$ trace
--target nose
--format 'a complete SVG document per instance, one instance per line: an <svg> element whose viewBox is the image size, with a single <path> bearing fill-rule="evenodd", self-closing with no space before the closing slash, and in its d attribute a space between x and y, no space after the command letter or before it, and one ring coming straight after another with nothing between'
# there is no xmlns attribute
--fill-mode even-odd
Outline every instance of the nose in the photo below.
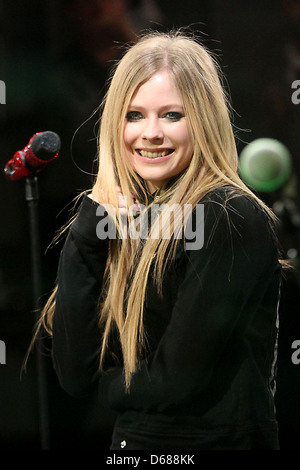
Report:
<svg viewBox="0 0 300 470"><path fill-rule="evenodd" d="M160 121L158 117L152 117L154 118L149 118L145 120L145 127L142 134L142 138L145 140L152 141L159 141L163 140L164 136L163 130Z"/></svg>

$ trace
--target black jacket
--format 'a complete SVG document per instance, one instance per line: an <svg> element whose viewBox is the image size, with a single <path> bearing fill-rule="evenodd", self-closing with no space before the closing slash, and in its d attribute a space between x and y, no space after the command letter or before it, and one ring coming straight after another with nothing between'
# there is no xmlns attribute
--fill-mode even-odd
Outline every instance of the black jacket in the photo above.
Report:
<svg viewBox="0 0 300 470"><path fill-rule="evenodd" d="M277 425L274 408L276 352L278 329L278 308L281 268L276 241L266 215L258 205L247 196L239 195L224 203L230 189L223 188L211 192L201 202L204 206L204 246L200 249L187 251L181 242L172 266L167 272L163 286L163 297L158 296L151 277L148 286L144 319L150 350L139 371L134 375L129 395L125 390L122 366L118 365L106 374L98 374L100 336L98 326L97 304L106 262L109 242L98 238L95 230L100 220L96 213L98 205L85 195L78 215L71 227L61 253L58 274L58 289L53 324L53 362L62 387L73 396L85 395L99 386L99 399L118 413L111 449L193 450L236 449L278 449Z"/></svg>

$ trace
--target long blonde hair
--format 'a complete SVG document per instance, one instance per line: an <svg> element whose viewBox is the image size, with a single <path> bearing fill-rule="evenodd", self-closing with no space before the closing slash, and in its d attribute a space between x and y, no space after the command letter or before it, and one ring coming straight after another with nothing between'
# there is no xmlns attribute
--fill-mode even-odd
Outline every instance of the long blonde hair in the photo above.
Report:
<svg viewBox="0 0 300 470"><path fill-rule="evenodd" d="M117 210L118 204L115 187L119 186L127 199L129 207L132 202L132 192L150 208L145 184L134 171L127 156L123 139L123 131L128 107L134 93L141 84L145 82L156 72L163 69L168 70L182 98L186 118L193 141L194 151L189 167L158 193L155 203L159 204L180 205L190 204L193 208L212 189L226 185L234 186L255 199L268 212L268 208L247 188L238 175L238 158L231 120L231 109L223 84L219 66L213 56L196 40L178 32L172 33L150 33L143 37L127 51L114 71L104 103L101 119L99 138L99 159L97 176L93 189L99 200L109 204ZM126 388L129 389L132 374L137 370L146 346L143 318L146 289L151 265L154 259L154 277L159 293L168 260L174 255L178 241L174 237L166 238L155 238L149 237L144 240L126 237L121 240L111 240L107 265L99 309L99 325L103 335L100 364L102 368L109 346L109 339L112 329L117 327L123 355ZM52 317L55 312L55 301L56 289L43 310L43 321L50 334L52 330ZM182 219L174 217L171 228L173 234L182 227ZM164 221L162 209L160 219Z"/></svg>

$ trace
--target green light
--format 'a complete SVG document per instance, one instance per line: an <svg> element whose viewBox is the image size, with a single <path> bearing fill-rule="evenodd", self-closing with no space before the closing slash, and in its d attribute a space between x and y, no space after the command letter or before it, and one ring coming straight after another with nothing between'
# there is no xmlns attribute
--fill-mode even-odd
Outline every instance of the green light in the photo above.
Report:
<svg viewBox="0 0 300 470"><path fill-rule="evenodd" d="M271 192L280 188L289 178L291 171L291 155L287 147L277 140L269 138L261 138L255 140L246 146L241 153L239 159L239 168L240 176L247 185L253 189L260 192Z"/></svg>

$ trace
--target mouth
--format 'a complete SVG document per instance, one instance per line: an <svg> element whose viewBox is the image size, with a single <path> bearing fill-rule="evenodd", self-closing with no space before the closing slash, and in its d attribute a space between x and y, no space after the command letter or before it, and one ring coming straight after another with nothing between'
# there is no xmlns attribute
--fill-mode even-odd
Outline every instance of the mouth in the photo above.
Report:
<svg viewBox="0 0 300 470"><path fill-rule="evenodd" d="M175 150L170 148L168 149L157 149L156 151L150 150L140 149L136 149L136 151L141 157L151 159L158 159L171 155L174 151Z"/></svg>

